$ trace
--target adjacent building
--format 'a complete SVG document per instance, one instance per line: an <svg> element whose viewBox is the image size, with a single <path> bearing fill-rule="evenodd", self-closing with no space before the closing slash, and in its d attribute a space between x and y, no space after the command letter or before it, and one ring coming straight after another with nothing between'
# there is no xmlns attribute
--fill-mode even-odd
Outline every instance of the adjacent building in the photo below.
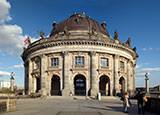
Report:
<svg viewBox="0 0 160 115"><path fill-rule="evenodd" d="M8 80L3 78L1 79L0 80L0 88L10 88L10 80Z"/></svg>
<svg viewBox="0 0 160 115"><path fill-rule="evenodd" d="M131 48L131 40L129 37L126 43L123 42L118 39L118 33L116 30L114 38L111 38L106 28L106 23L104 22L101 24L83 13L84 14L75 14L71 16L67 19L59 23L60 24L53 23L53 28L49 36L45 38L43 32L41 32L41 39L38 40L30 44L24 51L22 55L22 58L24 62L25 70L25 94L29 95L29 94L38 92L44 95L59 95L66 96L73 95L96 96L100 92L103 96L112 95L116 95L125 91L127 91L131 94L133 94L135 90L135 69L136 63L138 56L136 52L136 47Z"/></svg>

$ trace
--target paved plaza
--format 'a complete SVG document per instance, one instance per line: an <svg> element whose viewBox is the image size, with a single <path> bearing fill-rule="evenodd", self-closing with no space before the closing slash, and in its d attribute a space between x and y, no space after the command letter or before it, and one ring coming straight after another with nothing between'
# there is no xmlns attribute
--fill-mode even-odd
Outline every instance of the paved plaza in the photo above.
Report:
<svg viewBox="0 0 160 115"><path fill-rule="evenodd" d="M96 100L86 97L71 97L67 98L59 97L46 97L48 98L39 99L41 98L33 99L18 99L17 102L17 110L15 111L4 113L1 115L124 115L122 101L120 101L120 99L116 97L103 97L101 101ZM135 115L137 114L137 110L136 101L132 101L133 107L130 108L128 114ZM150 115L155 115L148 112L145 114Z"/></svg>

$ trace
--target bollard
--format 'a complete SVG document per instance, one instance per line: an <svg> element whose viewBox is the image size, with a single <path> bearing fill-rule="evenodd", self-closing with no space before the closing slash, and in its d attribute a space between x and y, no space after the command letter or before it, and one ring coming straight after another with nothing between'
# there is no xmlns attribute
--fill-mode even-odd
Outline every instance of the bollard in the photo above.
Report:
<svg viewBox="0 0 160 115"><path fill-rule="evenodd" d="M98 99L100 102L101 98L101 93L98 93Z"/></svg>

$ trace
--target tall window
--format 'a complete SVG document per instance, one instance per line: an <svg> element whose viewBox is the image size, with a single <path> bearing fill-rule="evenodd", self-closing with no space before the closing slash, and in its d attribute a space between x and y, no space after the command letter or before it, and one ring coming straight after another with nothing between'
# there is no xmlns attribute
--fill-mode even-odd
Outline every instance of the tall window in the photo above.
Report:
<svg viewBox="0 0 160 115"><path fill-rule="evenodd" d="M35 69L39 69L40 67L40 61L36 61L35 64Z"/></svg>
<svg viewBox="0 0 160 115"><path fill-rule="evenodd" d="M75 65L78 66L84 66L84 56L76 56L75 59Z"/></svg>
<svg viewBox="0 0 160 115"><path fill-rule="evenodd" d="M104 67L108 67L109 63L108 65L108 58L101 58L101 66Z"/></svg>
<svg viewBox="0 0 160 115"><path fill-rule="evenodd" d="M59 58L51 58L51 66L54 67L59 66Z"/></svg>
<svg viewBox="0 0 160 115"><path fill-rule="evenodd" d="M124 69L124 62L122 61L120 61L120 69Z"/></svg>

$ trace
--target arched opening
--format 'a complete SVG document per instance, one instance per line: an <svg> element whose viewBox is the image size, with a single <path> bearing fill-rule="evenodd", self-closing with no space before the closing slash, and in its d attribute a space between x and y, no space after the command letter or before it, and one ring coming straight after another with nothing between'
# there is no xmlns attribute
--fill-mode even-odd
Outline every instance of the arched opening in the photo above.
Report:
<svg viewBox="0 0 160 115"><path fill-rule="evenodd" d="M99 92L100 92L102 96L110 95L110 80L108 76L104 75L102 75L99 80Z"/></svg>
<svg viewBox="0 0 160 115"><path fill-rule="evenodd" d="M84 96L86 95L86 78L82 75L76 75L74 79L74 85L75 91L75 95Z"/></svg>
<svg viewBox="0 0 160 115"><path fill-rule="evenodd" d="M60 80L59 76L55 75L54 74L51 80L51 95L61 95L60 86Z"/></svg>
<svg viewBox="0 0 160 115"><path fill-rule="evenodd" d="M119 86L121 95L122 94L125 92L125 80L122 76L119 80Z"/></svg>
<svg viewBox="0 0 160 115"><path fill-rule="evenodd" d="M40 78L38 77L36 77L36 92L38 92L39 91L41 87L39 86L41 85Z"/></svg>

